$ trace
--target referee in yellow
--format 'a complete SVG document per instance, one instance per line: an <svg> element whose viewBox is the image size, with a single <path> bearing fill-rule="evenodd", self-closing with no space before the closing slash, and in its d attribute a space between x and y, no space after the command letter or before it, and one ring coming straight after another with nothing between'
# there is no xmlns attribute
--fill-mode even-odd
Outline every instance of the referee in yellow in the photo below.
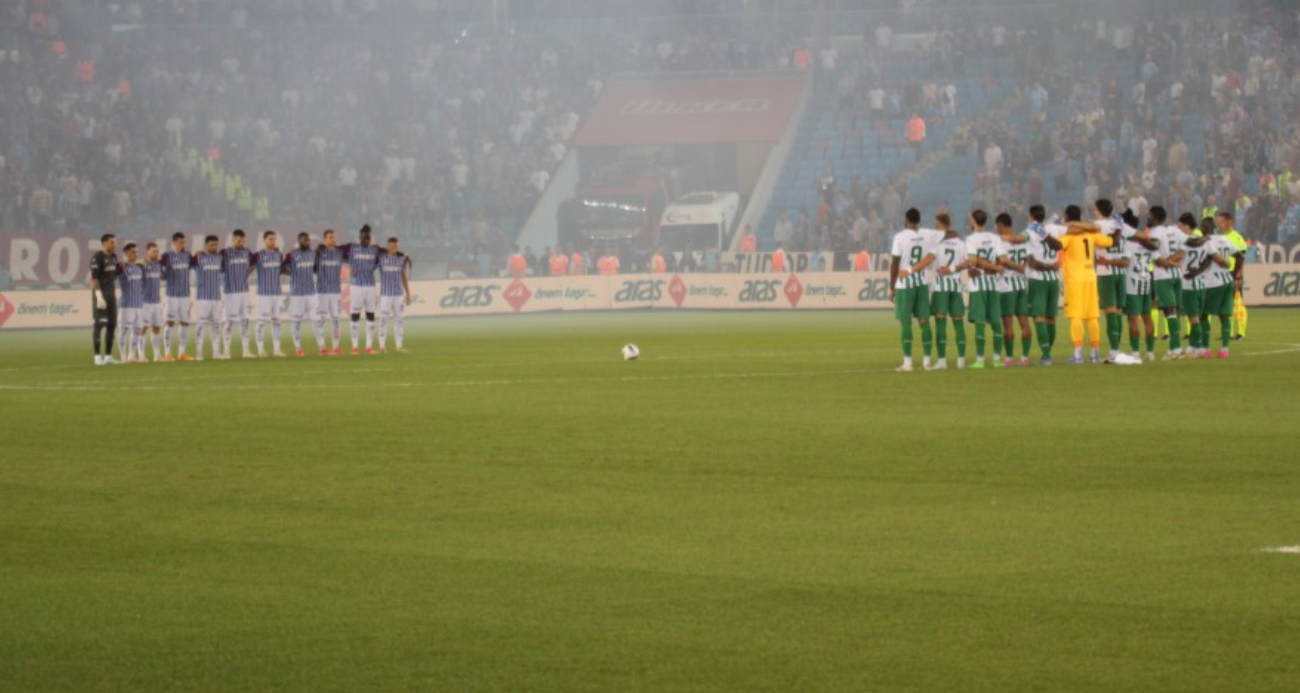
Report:
<svg viewBox="0 0 1300 693"><path fill-rule="evenodd" d="M1236 256L1232 257L1230 269L1235 284L1233 321L1234 325L1233 340L1245 339L1248 320L1248 313L1243 300L1244 274L1245 255L1249 246L1244 236L1237 231L1234 225L1235 221L1233 213L1226 211L1221 211L1217 216L1216 222L1222 234L1234 247L1243 259L1239 263Z"/></svg>

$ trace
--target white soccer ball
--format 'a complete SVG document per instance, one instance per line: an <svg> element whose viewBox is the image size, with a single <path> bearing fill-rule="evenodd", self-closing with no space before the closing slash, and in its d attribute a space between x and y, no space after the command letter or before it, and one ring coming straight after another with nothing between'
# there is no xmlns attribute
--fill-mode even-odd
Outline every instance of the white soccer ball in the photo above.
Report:
<svg viewBox="0 0 1300 693"><path fill-rule="evenodd" d="M625 361L633 361L638 359L640 354L639 348L634 344L628 344L622 347L622 356Z"/></svg>

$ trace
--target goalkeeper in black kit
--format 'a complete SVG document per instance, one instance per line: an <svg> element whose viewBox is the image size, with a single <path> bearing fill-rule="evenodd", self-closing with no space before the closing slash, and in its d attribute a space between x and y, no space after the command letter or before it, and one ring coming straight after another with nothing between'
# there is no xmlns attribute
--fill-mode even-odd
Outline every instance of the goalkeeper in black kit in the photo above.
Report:
<svg viewBox="0 0 1300 693"><path fill-rule="evenodd" d="M117 324L116 279L119 265L116 249L116 240L113 234L104 234L101 238L101 250L92 257L90 269L93 297L94 317L93 338L95 353L95 365L110 365L119 363L112 357Z"/></svg>

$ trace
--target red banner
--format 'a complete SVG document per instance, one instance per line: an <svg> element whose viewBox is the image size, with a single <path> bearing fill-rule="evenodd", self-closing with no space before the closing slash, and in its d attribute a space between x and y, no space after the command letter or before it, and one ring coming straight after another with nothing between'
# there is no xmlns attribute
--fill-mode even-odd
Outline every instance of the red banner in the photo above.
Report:
<svg viewBox="0 0 1300 693"><path fill-rule="evenodd" d="M23 233L0 233L0 267L8 272L15 288L46 288L52 285L88 284L90 258L101 248L100 235L60 233L37 234ZM117 234L119 257L127 242L136 242L143 257L145 243L156 242L164 252L170 249L170 233L164 231L155 236L143 232ZM229 245L231 230L202 227L184 229L188 239L188 247L192 252L201 249L204 237L210 234L219 236L223 248ZM281 247L291 247L296 231L279 231ZM262 248L261 233L249 231L248 246L255 249ZM341 232L339 242L349 242L348 237L356 233ZM318 230L312 232L314 240L320 238Z"/></svg>
<svg viewBox="0 0 1300 693"><path fill-rule="evenodd" d="M775 143L780 139L805 89L805 80L801 77L758 79L634 81L612 83L603 90L599 100L574 140L577 146L608 145L652 145L766 142Z"/></svg>

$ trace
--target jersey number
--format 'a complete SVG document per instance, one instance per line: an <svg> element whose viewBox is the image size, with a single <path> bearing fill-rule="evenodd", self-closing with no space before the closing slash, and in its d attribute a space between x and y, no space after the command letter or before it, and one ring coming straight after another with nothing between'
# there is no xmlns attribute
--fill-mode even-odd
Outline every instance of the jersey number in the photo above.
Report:
<svg viewBox="0 0 1300 693"><path fill-rule="evenodd" d="M1085 259L1091 259L1092 257L1090 243L1091 242L1087 239L1082 240L1085 250Z"/></svg>
<svg viewBox="0 0 1300 693"><path fill-rule="evenodd" d="M911 265L915 265L919 263L922 257L923 249L919 246L914 246L911 250Z"/></svg>

